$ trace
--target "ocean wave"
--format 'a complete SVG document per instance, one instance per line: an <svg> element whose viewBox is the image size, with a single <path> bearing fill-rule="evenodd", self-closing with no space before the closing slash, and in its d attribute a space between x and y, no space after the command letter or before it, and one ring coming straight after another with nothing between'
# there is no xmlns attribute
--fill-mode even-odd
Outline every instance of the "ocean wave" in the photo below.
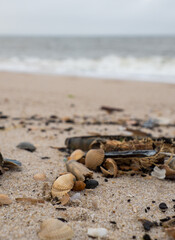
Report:
<svg viewBox="0 0 175 240"><path fill-rule="evenodd" d="M112 55L97 59L81 58L77 59L69 58L60 60L50 59L32 58L27 57L22 59L15 57L7 59L0 59L0 71L8 71L21 72L34 73L51 74L58 75L81 76L87 76L101 78L124 79L165 82L175 83L175 58L166 57L158 56L143 58L138 58L130 56L127 57L113 56Z"/></svg>

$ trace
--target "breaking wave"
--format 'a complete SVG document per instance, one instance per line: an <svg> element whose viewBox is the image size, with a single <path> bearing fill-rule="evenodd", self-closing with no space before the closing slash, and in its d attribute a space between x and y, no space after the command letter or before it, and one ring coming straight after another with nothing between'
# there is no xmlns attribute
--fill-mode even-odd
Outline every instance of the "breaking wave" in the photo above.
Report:
<svg viewBox="0 0 175 240"><path fill-rule="evenodd" d="M141 58L132 56L124 57L110 55L99 59L81 58L76 59L72 58L63 59L59 60L53 59L45 59L32 57L23 58L19 58L15 57L7 59L0 59L0 70L3 71L24 72L31 73L37 73L58 75L79 76L83 76L101 78L105 78L135 80L153 81L175 83L175 58L158 56Z"/></svg>

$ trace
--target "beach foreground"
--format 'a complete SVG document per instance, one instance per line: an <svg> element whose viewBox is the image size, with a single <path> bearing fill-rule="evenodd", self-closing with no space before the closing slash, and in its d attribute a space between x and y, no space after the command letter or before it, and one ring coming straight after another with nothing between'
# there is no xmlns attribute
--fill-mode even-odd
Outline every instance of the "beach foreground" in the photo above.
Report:
<svg viewBox="0 0 175 240"><path fill-rule="evenodd" d="M121 124L113 123L125 118L129 125L137 118L145 120L152 118L164 123L158 128L152 129L144 129L144 132L156 137L162 136L169 137L175 137L175 116L174 99L175 85L155 83L102 80L84 78L51 76L9 73L0 73L0 112L9 118L0 120L1 131L0 150L4 157L18 160L22 162L21 171L8 171L0 176L0 193L8 194L12 201L11 205L0 207L0 239L38 239L37 233L40 228L40 221L52 217L66 219L74 232L74 239L88 239L87 230L92 227L105 227L108 231L108 239L115 239L119 240L130 239L142 239L145 232L141 223L138 219L143 218L153 221L157 221L168 216L175 216L174 209L175 190L173 181L161 180L152 177L132 176L122 176L106 179L99 173L94 173L94 178L99 182L99 186L92 190L85 190L81 192L81 199L74 200L65 206L66 210L59 209L60 205L55 206L48 202L36 204L17 202L15 198L26 197L42 199L43 187L45 182L51 186L53 182L60 173L65 172L64 154L50 147L64 147L64 142L67 137L96 134L113 135L121 134L127 135L132 133ZM151 228L148 233L152 239L168 240L167 236L161 227ZM24 140L33 143L38 149L33 153L18 149L16 145ZM108 106L124 109L121 111L110 114L101 110L101 106ZM43 171L48 179L44 182L34 180L32 176ZM160 211L159 205L162 201L168 205L168 210L164 213ZM56 115L61 121L50 121ZM162 126L166 124L173 125L168 127ZM88 124L89 120L95 124ZM69 193L72 197L75 192Z"/></svg>

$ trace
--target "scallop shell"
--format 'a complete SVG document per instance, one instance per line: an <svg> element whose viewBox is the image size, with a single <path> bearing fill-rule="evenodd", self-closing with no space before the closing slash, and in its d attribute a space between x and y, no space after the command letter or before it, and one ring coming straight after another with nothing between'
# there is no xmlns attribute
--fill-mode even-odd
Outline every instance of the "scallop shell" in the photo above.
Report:
<svg viewBox="0 0 175 240"><path fill-rule="evenodd" d="M41 223L40 230L38 234L39 238L42 240L65 240L72 239L73 235L73 231L70 226L69 226L65 223L57 219L50 218L46 220L45 220Z"/></svg>
<svg viewBox="0 0 175 240"><path fill-rule="evenodd" d="M84 163L84 158L82 158L86 155L85 154L81 149L78 149L73 152L72 153L69 157L68 160L75 160L79 162Z"/></svg>
<svg viewBox="0 0 175 240"><path fill-rule="evenodd" d="M12 200L5 194L0 194L0 206L3 205L8 205L12 203Z"/></svg>
<svg viewBox="0 0 175 240"><path fill-rule="evenodd" d="M85 189L86 185L83 181L76 181L72 190L75 191L81 191Z"/></svg>
<svg viewBox="0 0 175 240"><path fill-rule="evenodd" d="M74 160L69 160L71 161L67 161L66 164L67 171L72 173L76 178L76 179L80 181L84 181L86 177L87 177L91 178L93 174L93 172L91 171L86 167L82 164Z"/></svg>
<svg viewBox="0 0 175 240"><path fill-rule="evenodd" d="M53 183L51 191L52 197L55 197L60 198L67 193L73 188L74 184L74 183L76 179L74 175L70 173L68 173L66 174L61 176L57 178L57 180Z"/></svg>
<svg viewBox="0 0 175 240"><path fill-rule="evenodd" d="M105 176L110 176L108 175L116 177L118 172L118 168L116 163L113 159L109 158L105 160L104 167L106 168L100 167L100 168L102 172Z"/></svg>
<svg viewBox="0 0 175 240"><path fill-rule="evenodd" d="M86 155L85 162L86 167L93 170L96 170L98 166L99 166L103 163L104 159L104 150L102 149L92 149L88 151Z"/></svg>
<svg viewBox="0 0 175 240"><path fill-rule="evenodd" d="M39 181L45 181L46 179L46 174L44 173L38 173L33 176L34 180Z"/></svg>

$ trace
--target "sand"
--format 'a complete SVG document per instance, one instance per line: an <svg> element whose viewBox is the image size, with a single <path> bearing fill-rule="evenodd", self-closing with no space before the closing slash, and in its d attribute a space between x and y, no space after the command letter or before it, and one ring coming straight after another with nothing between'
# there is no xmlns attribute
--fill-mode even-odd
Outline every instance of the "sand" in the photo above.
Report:
<svg viewBox="0 0 175 240"><path fill-rule="evenodd" d="M93 132L103 134L128 134L125 128L119 125L93 125L81 124L84 116L94 121L101 120L115 121L122 118L128 119L133 118L139 118L143 119L156 118L166 122L175 123L174 99L175 101L175 85L171 84L107 80L72 77L65 77L9 73L0 73L0 111L9 116L9 119L0 119L0 126L5 126L5 130L0 130L0 150L4 157L18 160L22 162L22 170L6 171L0 178L0 193L8 194L12 201L11 205L0 207L0 239L31 239L38 239L37 233L40 228L40 221L51 217L56 218L61 217L67 220L74 232L74 239L90 239L87 235L87 229L91 227L105 227L108 231L107 239L115 239L119 240L130 239L134 236L141 240L145 232L139 218L144 218L156 221L167 216L174 216L174 205L175 193L174 182L138 176L121 176L115 179L111 178L106 182L100 173L94 173L94 178L100 183L97 188L80 192L82 199L75 200L65 206L66 210L58 210L60 205L55 206L48 202L33 205L29 203L16 202L15 198L28 197L42 199L42 189L45 182L50 186L59 174L65 171L64 154L49 146L63 147L66 137L88 135ZM157 130L144 130L155 136L175 137L175 127L163 127ZM148 233L152 239L164 240L169 239L161 227L151 229ZM76 124L66 123L55 123L45 124L45 119L52 115L56 115L61 119L70 118L75 120ZM18 149L16 145L23 141L28 141L34 144L38 149L33 153ZM99 109L103 105L123 108L124 112L116 112L109 114ZM44 182L34 180L33 176L39 172L44 172L48 179ZM160 202L165 202L168 207L167 213L162 213L159 209ZM40 120L20 120L28 118L36 114ZM144 211L148 206L151 210ZM70 192L71 197L76 192ZM42 159L42 157L49 157L49 159Z"/></svg>

